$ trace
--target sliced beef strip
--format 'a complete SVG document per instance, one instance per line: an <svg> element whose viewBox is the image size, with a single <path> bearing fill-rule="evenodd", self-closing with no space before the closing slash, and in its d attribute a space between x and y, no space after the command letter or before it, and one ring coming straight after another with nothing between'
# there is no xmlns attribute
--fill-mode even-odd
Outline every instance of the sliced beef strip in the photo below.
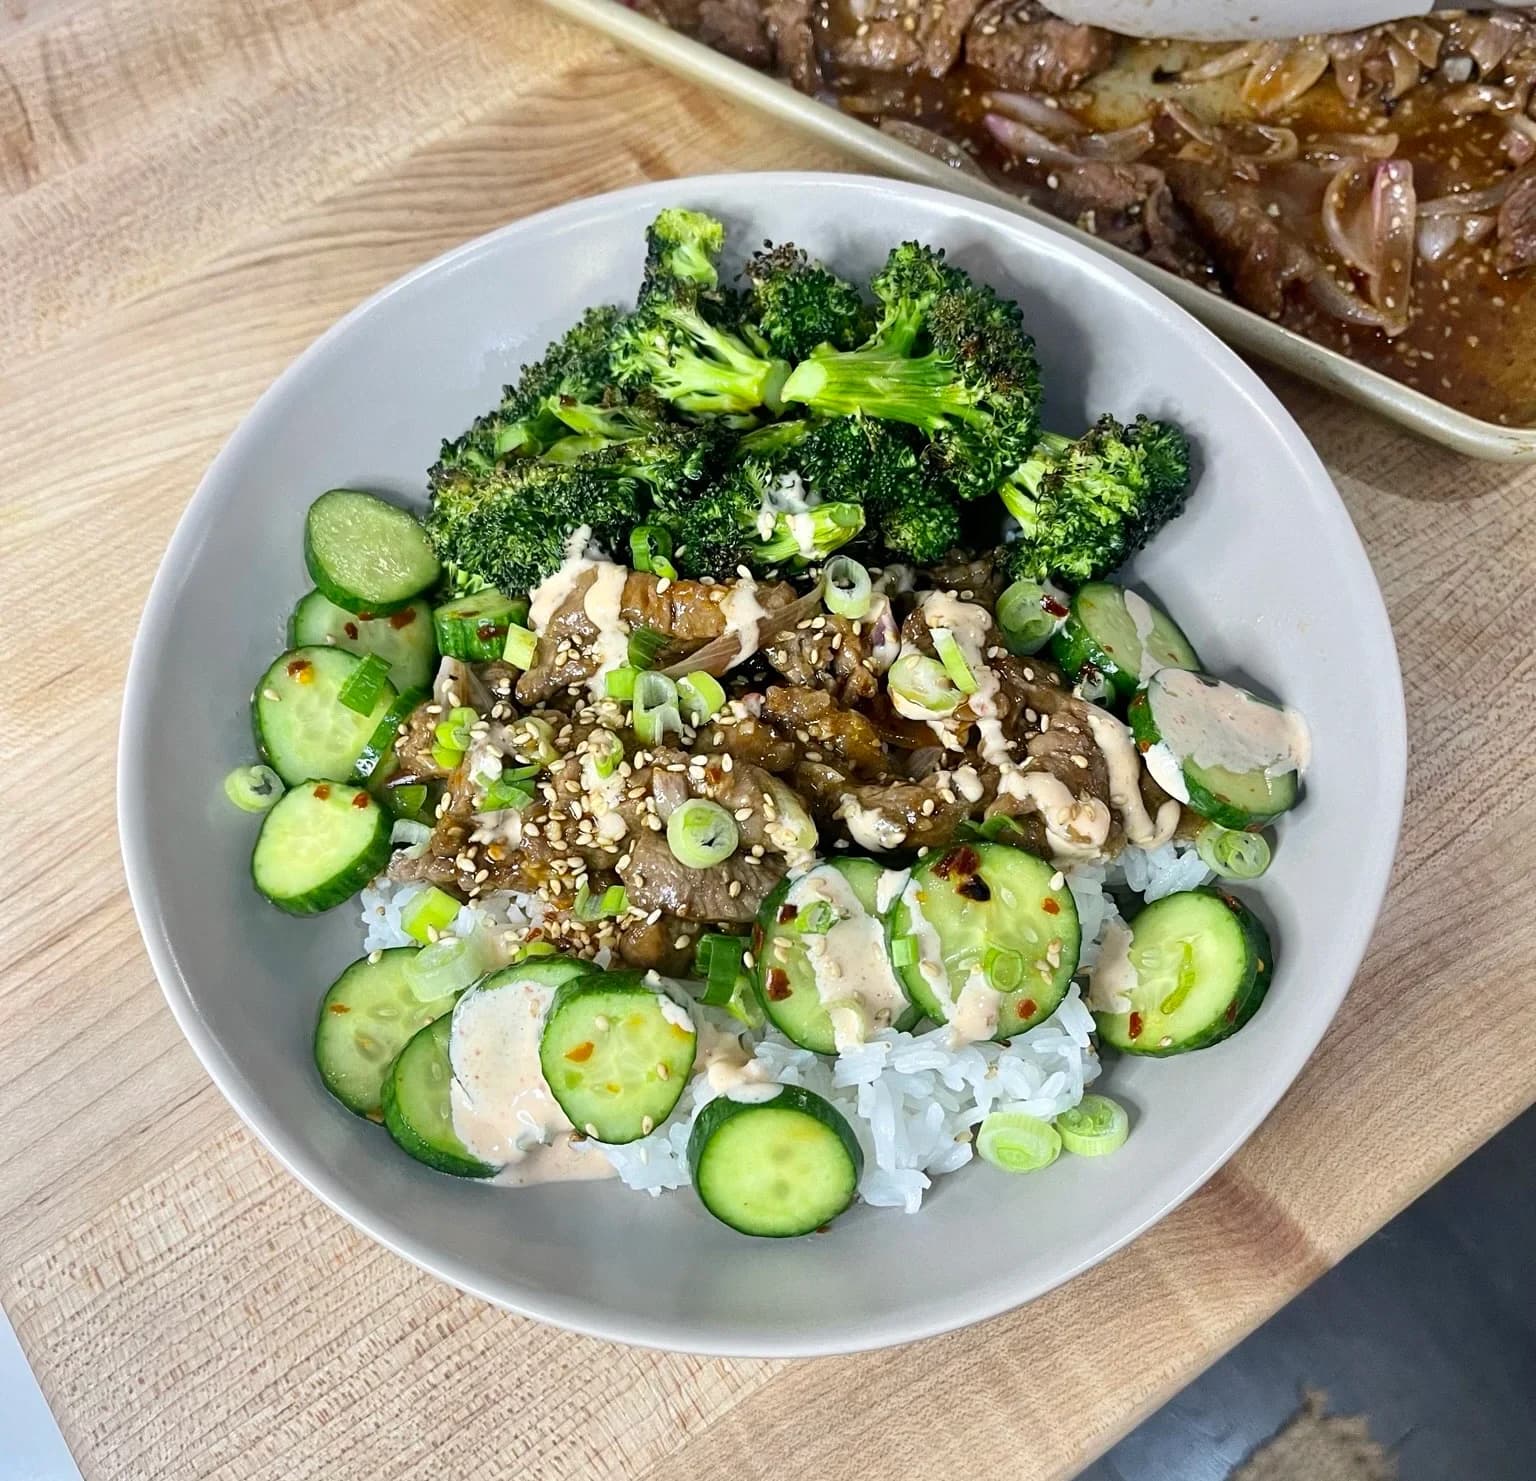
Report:
<svg viewBox="0 0 1536 1481"><path fill-rule="evenodd" d="M1498 212L1495 267L1502 274L1510 274L1536 265L1536 172L1527 175L1510 189Z"/></svg>
<svg viewBox="0 0 1536 1481"><path fill-rule="evenodd" d="M962 600L974 601L993 611L998 596L1010 584L1009 579L997 570L991 552L972 559L954 559L939 563L930 569L924 588L955 592Z"/></svg>
<svg viewBox="0 0 1536 1481"><path fill-rule="evenodd" d="M800 91L814 95L822 88L823 80L814 31L813 0L761 0L764 25L774 50L777 69Z"/></svg>
<svg viewBox="0 0 1536 1481"><path fill-rule="evenodd" d="M952 841L959 825L968 818L981 815L991 788L973 804L956 791L945 773L935 772L919 781L893 779L859 782L829 764L806 761L796 768L794 779L797 789L812 800L814 810L822 820L853 836L841 816L846 802L878 813L902 831L901 848L915 848L941 845Z"/></svg>
<svg viewBox="0 0 1536 1481"><path fill-rule="evenodd" d="M647 788L658 817L664 824L678 806L692 796L712 801L731 813L736 823L742 851L757 847L768 853L777 850L770 832L770 819L763 800L765 794L772 796L775 786L772 776L754 765L734 762L730 770L713 761L691 766L688 752L661 746L650 751L651 764L636 774L634 785ZM632 833L646 830L640 814L643 804L635 800Z"/></svg>
<svg viewBox="0 0 1536 1481"><path fill-rule="evenodd" d="M656 910L685 921L745 924L752 922L763 900L786 872L782 857L770 854L757 861L743 850L710 869L691 869L674 858L662 833L644 829L633 840L621 873L631 907L649 913Z"/></svg>
<svg viewBox="0 0 1536 1481"><path fill-rule="evenodd" d="M965 60L989 73L1003 87L1023 91L1054 94L1069 91L1111 64L1117 47L1115 35L1095 27L1062 21L1033 0L989 0L971 20L965 39Z"/></svg>
<svg viewBox="0 0 1536 1481"><path fill-rule="evenodd" d="M931 76L936 78L945 76L959 59L967 30L982 0L930 0L919 24L922 68Z"/></svg>
<svg viewBox="0 0 1536 1481"><path fill-rule="evenodd" d="M897 0L831 0L827 8L832 21L826 44L830 60L839 71L859 69L881 72L908 72L916 68L922 57L922 48L916 35L916 16L912 7Z"/></svg>
<svg viewBox="0 0 1536 1481"><path fill-rule="evenodd" d="M774 62L774 51L758 0L703 0L698 6L698 16L695 34L698 40L734 59L758 68L767 68Z"/></svg>
<svg viewBox="0 0 1536 1481"><path fill-rule="evenodd" d="M762 712L764 721L788 736L793 736L803 744L828 753L848 771L865 777L877 775L885 769L885 756L878 732L867 717L855 710L843 708L825 690L795 686L771 686L766 693Z"/></svg>
<svg viewBox="0 0 1536 1481"><path fill-rule="evenodd" d="M851 705L870 699L879 689L866 634L845 618L830 614L812 621L812 625L792 627L772 638L763 649L768 664L795 685L829 690L839 703Z"/></svg>
<svg viewBox="0 0 1536 1481"><path fill-rule="evenodd" d="M442 718L442 708L426 700L413 710L400 727L395 743L395 753L400 766L395 778L402 783L442 779L449 775L449 769L441 765L432 755L437 743L435 731Z"/></svg>
<svg viewBox="0 0 1536 1481"><path fill-rule="evenodd" d="M707 726L700 731L696 744L709 751L730 754L734 762L745 762L774 774L789 772L798 758L797 747L756 718L746 716Z"/></svg>
<svg viewBox="0 0 1536 1481"><path fill-rule="evenodd" d="M631 919L620 928L615 946L617 955L628 966L645 970L653 970L670 977L689 977L693 975L697 941L702 932L701 924L664 915L652 922L648 917Z"/></svg>

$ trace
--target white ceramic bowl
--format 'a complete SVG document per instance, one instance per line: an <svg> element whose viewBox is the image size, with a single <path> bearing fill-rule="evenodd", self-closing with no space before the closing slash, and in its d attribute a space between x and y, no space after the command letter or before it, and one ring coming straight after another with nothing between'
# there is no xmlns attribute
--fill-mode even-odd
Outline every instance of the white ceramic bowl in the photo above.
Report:
<svg viewBox="0 0 1536 1481"><path fill-rule="evenodd" d="M153 965L184 1033L235 1110L298 1178L358 1227L441 1278L518 1312L617 1340L711 1353L807 1356L907 1341L985 1318L1028 1300L1107 1256L1199 1186L1254 1129L1299 1072L1342 1000L1369 938L1395 852L1406 750L1399 671L1382 601L1350 520L1312 448L1256 375L1189 316L1116 265L1015 215L929 189L874 178L766 174L663 182L565 206L474 241L401 279L337 324L280 376L215 460L179 526L151 592L130 667L121 740L120 820L129 886ZM1189 509L1137 564L1136 574L1178 616L1211 668L1282 696L1310 718L1316 751L1303 805L1282 824L1275 865L1254 895L1278 940L1278 975L1260 1015L1227 1044L1172 1060L1113 1063L1106 1084L1136 1116L1129 1146L1104 1161L1064 1158L1045 1173L1012 1179L978 1164L938 1181L919 1215L855 1207L825 1236L786 1242L744 1240L711 1219L687 1191L653 1200L609 1183L508 1190L440 1177L395 1151L380 1129L345 1113L321 1088L309 1049L320 994L360 947L355 906L306 922L282 917L254 893L247 868L255 827L222 798L221 776L253 752L246 704L253 680L283 643L283 619L308 584L301 560L302 512L320 490L346 484L419 499L441 436L461 429L586 304L628 300L640 273L643 225L670 202L702 207L726 219L736 255L765 237L794 240L849 274L867 278L896 240L918 237L1021 301L1045 368L1048 424L1073 429L1103 409L1177 417L1198 444L1201 475Z"/></svg>

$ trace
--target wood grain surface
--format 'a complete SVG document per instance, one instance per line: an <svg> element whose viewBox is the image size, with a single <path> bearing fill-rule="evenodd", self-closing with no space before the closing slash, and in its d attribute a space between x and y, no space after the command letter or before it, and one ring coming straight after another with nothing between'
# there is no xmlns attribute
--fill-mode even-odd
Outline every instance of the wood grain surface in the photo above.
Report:
<svg viewBox="0 0 1536 1481"><path fill-rule="evenodd" d="M1464 462L1293 382L1276 384L1337 477L1384 586L1403 659L1413 757L1402 849L1386 912L1361 976L1318 1054L1262 1131L1198 1196L1119 1256L1021 1312L911 1349L803 1364L704 1360L623 1350L508 1316L440 1285L359 1236L288 1178L237 1124L174 1027L144 958L124 890L112 816L117 711L131 636L159 554L208 461L264 387L330 321L396 275L458 241L561 200L649 179L731 168L840 168L840 159L621 53L524 0L0 0L0 829L0 1295L86 1477L94 1478L737 1477L1066 1478L1536 1097L1527 830L1536 826L1535 471Z"/></svg>

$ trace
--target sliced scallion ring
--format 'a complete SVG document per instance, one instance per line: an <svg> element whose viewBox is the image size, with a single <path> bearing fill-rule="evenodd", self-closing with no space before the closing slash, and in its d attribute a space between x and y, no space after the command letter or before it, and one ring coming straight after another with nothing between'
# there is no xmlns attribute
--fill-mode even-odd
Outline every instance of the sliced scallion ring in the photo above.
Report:
<svg viewBox="0 0 1536 1481"><path fill-rule="evenodd" d="M622 916L627 908L627 892L622 885L610 886L599 895L593 895L584 882L578 889L572 909L573 916L579 921L590 922L609 917Z"/></svg>
<svg viewBox="0 0 1536 1481"><path fill-rule="evenodd" d="M978 688L978 681L957 638L950 629L936 628L931 630L934 646L946 673L956 688L963 694L974 694Z"/></svg>
<svg viewBox="0 0 1536 1481"><path fill-rule="evenodd" d="M942 663L935 659L919 653L909 653L897 659L888 676L888 687L897 697L931 714L939 715L951 713L960 703L962 696L952 683Z"/></svg>
<svg viewBox="0 0 1536 1481"><path fill-rule="evenodd" d="M471 742L471 728L481 719L475 709L465 706L452 708L443 720L436 725L434 734L438 745L463 753L468 750Z"/></svg>
<svg viewBox="0 0 1536 1481"><path fill-rule="evenodd" d="M996 619L1009 652L1016 656L1026 656L1039 652L1052 636L1062 620L1045 607L1046 600L1055 601L1045 586L1021 577L1005 589L999 598L996 607Z"/></svg>
<svg viewBox="0 0 1536 1481"><path fill-rule="evenodd" d="M1220 877L1244 880L1257 878L1267 872L1272 856L1270 845L1262 833L1229 829L1213 822L1207 822L1198 831L1195 841L1199 858Z"/></svg>
<svg viewBox="0 0 1536 1481"><path fill-rule="evenodd" d="M1055 1161L1060 1153L1063 1141L1057 1130L1047 1121L1020 1111L997 1110L985 1116L976 1134L976 1152L983 1160L1006 1172L1020 1173L1043 1169Z"/></svg>
<svg viewBox="0 0 1536 1481"><path fill-rule="evenodd" d="M890 954L893 965L900 967L910 967L916 965L919 958L919 948L916 938L904 935L894 937L890 943Z"/></svg>
<svg viewBox="0 0 1536 1481"><path fill-rule="evenodd" d="M435 886L429 886L402 907L400 918L401 928L419 943L426 944L447 929L456 917L461 907L458 900Z"/></svg>
<svg viewBox="0 0 1536 1481"><path fill-rule="evenodd" d="M823 601L829 612L853 620L858 620L867 615L873 596L870 574L865 566L848 556L837 555L828 560L824 568L824 582Z"/></svg>
<svg viewBox="0 0 1536 1481"><path fill-rule="evenodd" d="M700 938L696 948L695 971L705 984L699 1000L708 1006L725 1007L730 1003L743 970L742 963L747 944L744 938L717 933L707 933Z"/></svg>
<svg viewBox="0 0 1536 1481"><path fill-rule="evenodd" d="M493 965L495 952L483 936L477 933L466 937L448 936L425 946L406 961L402 970L406 981L421 999L437 998L461 990L477 980Z"/></svg>
<svg viewBox="0 0 1536 1481"><path fill-rule="evenodd" d="M516 755L532 763L548 764L557 759L558 753L555 743L555 731L550 723L538 717L525 717L514 725L511 738Z"/></svg>
<svg viewBox="0 0 1536 1481"><path fill-rule="evenodd" d="M636 670L628 667L619 667L608 671L605 677L605 692L609 698L622 702L628 702L632 700L638 675Z"/></svg>
<svg viewBox="0 0 1536 1481"><path fill-rule="evenodd" d="M678 702L683 717L694 727L701 725L725 707L727 699L726 691L715 677L703 670L683 676L677 682Z"/></svg>
<svg viewBox="0 0 1536 1481"><path fill-rule="evenodd" d="M602 780L613 775L625 758L623 743L611 731L599 729L593 731L588 738L587 747L596 775Z"/></svg>
<svg viewBox="0 0 1536 1481"><path fill-rule="evenodd" d="M1129 1134L1129 1118L1123 1107L1108 1097L1090 1093L1084 1095L1078 1105L1060 1113L1055 1119L1054 1125L1066 1150L1078 1156L1102 1156L1113 1152L1123 1145Z"/></svg>
<svg viewBox="0 0 1536 1481"><path fill-rule="evenodd" d="M670 533L664 527L653 525L643 525L633 528L630 536L631 564L636 571L652 573L664 579L675 579L677 574L670 557L673 552L673 543Z"/></svg>
<svg viewBox="0 0 1536 1481"><path fill-rule="evenodd" d="M527 628L517 624L509 624L503 651L504 660L518 669L525 671L531 668L535 660L538 641L536 634Z"/></svg>
<svg viewBox="0 0 1536 1481"><path fill-rule="evenodd" d="M271 808L282 796L285 790L283 783L275 771L263 764L237 767L226 776L223 784L226 797L237 807L246 812L261 813Z"/></svg>
<svg viewBox="0 0 1536 1481"><path fill-rule="evenodd" d="M667 648L671 641L668 635L648 626L641 625L633 629L629 635L627 651L628 665L633 669L642 671L654 668L658 658Z"/></svg>
<svg viewBox="0 0 1536 1481"><path fill-rule="evenodd" d="M988 948L983 961L983 969L990 985L1001 992L1011 992L1019 987L1023 979L1025 964L1023 956L1019 951L1001 947L993 946Z"/></svg>
<svg viewBox="0 0 1536 1481"><path fill-rule="evenodd" d="M657 745L669 731L681 731L677 689L673 680L658 672L648 671L636 675L632 699L632 721L636 735L643 746Z"/></svg>
<svg viewBox="0 0 1536 1481"><path fill-rule="evenodd" d="M505 772L486 786L477 811L489 813L506 810L520 810L530 804L536 792L531 781L516 778Z"/></svg>
<svg viewBox="0 0 1536 1481"><path fill-rule="evenodd" d="M706 799L690 798L674 809L667 822L666 836L672 855L688 868L703 869L722 863L734 854L739 842L739 832L735 820L726 809Z"/></svg>

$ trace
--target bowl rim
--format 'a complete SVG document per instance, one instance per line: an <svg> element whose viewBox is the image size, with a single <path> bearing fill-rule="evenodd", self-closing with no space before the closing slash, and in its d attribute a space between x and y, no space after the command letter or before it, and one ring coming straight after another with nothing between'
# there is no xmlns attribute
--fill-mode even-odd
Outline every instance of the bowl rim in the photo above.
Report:
<svg viewBox="0 0 1536 1481"><path fill-rule="evenodd" d="M117 820L128 891L150 963L173 1016L209 1076L247 1128L292 1176L356 1229L438 1279L503 1309L583 1335L643 1347L721 1357L780 1358L846 1354L919 1341L1001 1315L1049 1292L1123 1248L1208 1182L1268 1116L1299 1075L1342 1004L1374 933L1396 855L1406 784L1406 722L1399 660L1380 587L1346 508L1318 454L1276 396L1238 355L1178 304L1117 263L1008 210L933 187L851 172L735 172L653 181L572 201L517 219L434 257L387 284L332 324L285 367L258 398L212 460L180 517L151 584L127 668L118 745ZM1375 602L1376 644L1388 660L1378 676L1392 704L1378 719L1376 765L1385 780L1389 810L1375 852L1379 877L1366 885L1365 908L1333 934L1340 971L1325 1018L1294 1052L1297 1061L1245 1105L1215 1154L1182 1171L1143 1219L1110 1238L1089 1242L1052 1276L1021 1291L984 1288L922 1320L896 1312L855 1331L799 1337L752 1336L736 1341L664 1319L606 1315L600 1310L504 1277L488 1278L467 1262L436 1253L429 1243L385 1232L347 1190L342 1176L295 1143L270 1116L259 1088L248 1081L200 1015L169 934L145 842L151 822L144 788L137 784L148 762L140 716L150 703L149 666L170 625L178 591L216 521L226 469L239 463L245 448L269 434L265 424L286 382L390 298L534 228L547 229L632 202L672 203L679 190L731 189L748 180L765 201L781 190L874 191L941 205L992 232L1022 237L1111 280L1176 323L1244 393L1291 454L1330 495L1331 527L1318 535L1336 543Z"/></svg>

